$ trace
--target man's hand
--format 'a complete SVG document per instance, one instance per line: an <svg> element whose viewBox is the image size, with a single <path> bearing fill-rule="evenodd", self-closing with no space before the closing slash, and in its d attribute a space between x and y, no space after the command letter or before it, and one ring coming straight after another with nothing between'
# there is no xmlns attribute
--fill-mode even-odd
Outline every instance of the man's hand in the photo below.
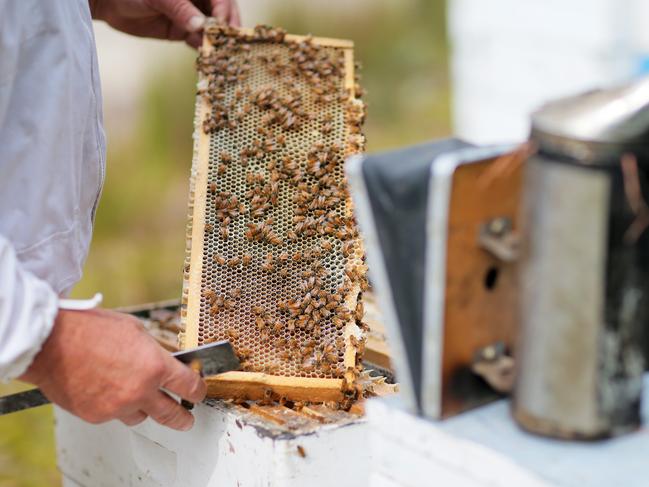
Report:
<svg viewBox="0 0 649 487"><path fill-rule="evenodd" d="M236 0L89 0L93 19L103 20L116 29L132 35L172 40L184 40L190 45L197 48L201 43L201 31L205 21L205 15L210 15L218 18L225 23L236 26L240 26L240 17Z"/></svg>
<svg viewBox="0 0 649 487"><path fill-rule="evenodd" d="M138 320L128 315L105 310L77 311L60 310L52 332L32 364L21 379L36 384L51 401L88 422L99 423L118 418L127 425L138 424L149 416L159 423L178 430L188 430L193 426L194 417L171 397L160 389L164 388L191 402L202 402L206 393L206 385L199 375L178 361L156 343L143 329Z"/></svg>

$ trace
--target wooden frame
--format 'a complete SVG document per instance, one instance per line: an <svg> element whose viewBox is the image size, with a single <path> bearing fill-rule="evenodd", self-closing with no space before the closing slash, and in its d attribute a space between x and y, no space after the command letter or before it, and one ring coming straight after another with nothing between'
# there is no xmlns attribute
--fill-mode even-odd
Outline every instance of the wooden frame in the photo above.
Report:
<svg viewBox="0 0 649 487"><path fill-rule="evenodd" d="M183 297L185 331L180 340L182 349L192 348L198 345L199 322L203 247L203 237L209 168L207 164L210 146L210 135L204 133L200 124L211 107L202 97L198 95L195 118L195 141L190 190L189 210L190 221L188 225ZM269 388L275 398L283 397L293 400L318 402L342 400L345 383L353 382L354 377L346 375L345 379L333 378L326 379L282 376L278 376L256 372L231 372L208 378L208 397L246 399L262 399ZM312 43L323 46L344 49L345 69L344 87L349 91L351 100L355 100L355 84L353 54L353 41L324 38L312 38ZM344 358L345 369L356 366L356 350L351 344L350 335L360 336L360 330L353 320L346 325L344 332L346 347ZM356 284L347 297L347 305L352 311L356 304L356 297L360 291L360 285ZM289 34L284 38L288 41L303 41L308 37ZM205 35L202 48L207 53L213 48ZM351 145L346 141L345 155L351 154ZM245 34L252 34L254 29L238 29ZM347 206L350 216L352 211L351 201L347 201ZM359 239L359 249L362 245Z"/></svg>

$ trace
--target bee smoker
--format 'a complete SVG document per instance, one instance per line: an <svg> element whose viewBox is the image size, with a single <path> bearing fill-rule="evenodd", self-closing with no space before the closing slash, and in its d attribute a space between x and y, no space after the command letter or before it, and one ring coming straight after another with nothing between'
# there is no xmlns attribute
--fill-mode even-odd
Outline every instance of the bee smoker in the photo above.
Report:
<svg viewBox="0 0 649 487"><path fill-rule="evenodd" d="M640 399L644 367L643 344L646 340L649 300L649 207L647 203L649 159L649 78L620 88L595 91L549 103L532 116L531 142L537 151L526 161L523 188L520 269L520 333L516 356L517 375L513 411L516 420L526 430L548 436L570 439L594 439L619 435L637 428L640 423Z"/></svg>

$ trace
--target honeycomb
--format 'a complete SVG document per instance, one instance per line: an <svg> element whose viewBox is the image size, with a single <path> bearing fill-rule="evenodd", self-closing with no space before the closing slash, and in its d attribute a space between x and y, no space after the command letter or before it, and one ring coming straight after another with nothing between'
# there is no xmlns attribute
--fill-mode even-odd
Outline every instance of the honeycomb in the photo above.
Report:
<svg viewBox="0 0 649 487"><path fill-rule="evenodd" d="M197 64L199 73L197 105L195 158L192 175L183 303L188 307L182 314L188 330L195 330L193 337L185 336L185 347L229 339L242 360L243 370L279 376L310 378L341 378L360 360L362 316L361 291L367 287L362 246L356 228L342 168L346 156L362 150L364 142L360 129L364 116L364 106L357 96L350 45L288 35L281 30L259 25L255 30L232 29L209 22Z"/></svg>

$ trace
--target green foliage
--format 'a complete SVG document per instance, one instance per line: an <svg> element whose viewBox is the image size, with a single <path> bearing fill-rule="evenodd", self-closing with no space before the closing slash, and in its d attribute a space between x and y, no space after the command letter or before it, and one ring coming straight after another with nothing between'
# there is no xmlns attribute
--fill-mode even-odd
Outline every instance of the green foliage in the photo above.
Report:
<svg viewBox="0 0 649 487"><path fill-rule="evenodd" d="M195 94L194 53L188 50L186 56L180 59L170 59L164 70L153 74L140 109L141 117L135 124L133 135L119 144L109 144L107 178L97 216L94 238L84 278L74 291L75 296L88 296L99 290L105 294L105 306L120 306L179 296L184 254L184 229L186 221L187 187L192 155L192 131Z"/></svg>
<svg viewBox="0 0 649 487"><path fill-rule="evenodd" d="M55 465L55 452L54 447L52 406L45 406L35 409L4 416L0 416L0 487L40 487L60 485L60 476ZM26 389L23 384L15 382L10 384L0 384L0 394L4 395Z"/></svg>
<svg viewBox="0 0 649 487"><path fill-rule="evenodd" d="M315 36L350 38L355 44L355 57L363 65L361 85L368 91L364 99L368 105L368 115L365 130L368 141L368 151L374 151L416 143L448 134L450 130L446 32L445 22L446 16L445 3L440 0L404 0L378 2L361 15L355 7L347 11L325 9L322 4L317 7L305 2L293 4L285 10L278 10L272 23L285 27L289 32L302 34L311 33Z"/></svg>

